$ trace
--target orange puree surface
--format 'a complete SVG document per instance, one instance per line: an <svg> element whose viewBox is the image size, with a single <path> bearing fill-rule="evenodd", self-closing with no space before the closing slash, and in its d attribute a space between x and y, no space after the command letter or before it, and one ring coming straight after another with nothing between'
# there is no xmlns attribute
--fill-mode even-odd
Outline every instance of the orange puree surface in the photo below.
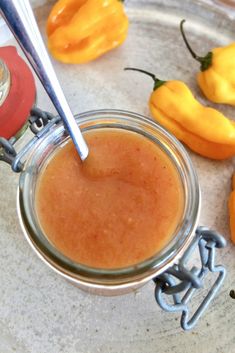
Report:
<svg viewBox="0 0 235 353"><path fill-rule="evenodd" d="M58 148L41 172L38 181L36 191L36 210L40 224L49 241L62 253L74 261L97 268L111 269L124 267L138 263L152 256L166 245L170 240L182 216L184 205L184 197L181 181L176 169L171 161L160 148L146 138L136 133L118 129L106 129L89 131L84 134L90 150L89 156L85 162L81 162L73 144L69 142Z"/></svg>

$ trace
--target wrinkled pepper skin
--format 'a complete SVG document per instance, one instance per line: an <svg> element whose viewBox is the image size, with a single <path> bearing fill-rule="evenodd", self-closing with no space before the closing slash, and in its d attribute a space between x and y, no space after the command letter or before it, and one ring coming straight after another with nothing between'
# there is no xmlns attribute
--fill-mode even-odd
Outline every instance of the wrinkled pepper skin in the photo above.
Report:
<svg viewBox="0 0 235 353"><path fill-rule="evenodd" d="M222 48L216 48L212 50L212 64L207 70L199 72L197 76L197 81L200 88L206 97L208 99L213 102L218 103L233 105L235 106L235 43L230 45Z"/></svg>
<svg viewBox="0 0 235 353"><path fill-rule="evenodd" d="M150 106L151 114L157 122L158 122L168 130L176 137L186 145L193 151L198 154L204 157L216 160L222 160L230 158L235 155L235 146L226 145L224 144L220 144L208 141L188 131L181 126L175 121L171 120L163 114L158 111L160 110L155 110L154 105Z"/></svg>
<svg viewBox="0 0 235 353"><path fill-rule="evenodd" d="M47 22L48 47L53 56L58 60L67 63L75 63L79 64L91 61L122 44L126 38L128 30L128 19L124 12L124 8L122 2L118 0L59 0L52 9Z"/></svg>
<svg viewBox="0 0 235 353"><path fill-rule="evenodd" d="M230 227L231 239L235 246L235 172L232 179L232 191L229 198L228 205L229 209L230 223Z"/></svg>
<svg viewBox="0 0 235 353"><path fill-rule="evenodd" d="M192 93L186 85L181 81L168 81L152 92L149 103L151 112L153 113L154 118L158 112L164 114L168 119L176 122L186 130L210 142L228 145L233 145L235 148L235 127L233 123L221 113L215 109L201 105L194 97Z"/></svg>
<svg viewBox="0 0 235 353"><path fill-rule="evenodd" d="M233 105L235 106L235 43L228 45L223 47L215 48L209 52L206 56L202 57L198 56L193 50L187 40L183 27L185 20L182 20L180 24L180 28L183 39L186 46L193 58L198 61L201 65L201 71L197 75L197 81L200 88L206 98L213 102L217 103Z"/></svg>
<svg viewBox="0 0 235 353"><path fill-rule="evenodd" d="M235 122L230 120L217 110L204 106L197 101L190 90L183 81L163 81L159 80L152 74L142 70L130 68L126 68L126 70L133 70L142 72L152 77L154 81L154 89L149 100L149 106L152 117L192 150L197 153L205 157L217 160L221 160L229 158L235 155Z"/></svg>

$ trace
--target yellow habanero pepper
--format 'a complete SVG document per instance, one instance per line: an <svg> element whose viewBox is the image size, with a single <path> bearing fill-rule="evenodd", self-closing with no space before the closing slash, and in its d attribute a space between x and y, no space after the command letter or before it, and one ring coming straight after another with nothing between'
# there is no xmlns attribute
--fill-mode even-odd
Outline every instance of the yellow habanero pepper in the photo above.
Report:
<svg viewBox="0 0 235 353"><path fill-rule="evenodd" d="M59 0L52 9L47 22L48 47L54 57L59 60L66 63L85 63L95 59L112 49L122 44L126 38L128 29L128 19L124 12L122 0Z"/></svg>
<svg viewBox="0 0 235 353"><path fill-rule="evenodd" d="M223 47L215 48L204 57L201 57L195 54L188 42L185 35L183 27L185 20L182 20L180 26L181 31L183 38L186 45L193 58L201 63L201 72L198 73L197 77L197 81L202 91L207 98L211 101L217 103L222 103L226 104L235 105L235 43L228 45Z"/></svg>
<svg viewBox="0 0 235 353"><path fill-rule="evenodd" d="M234 172L232 179L232 191L229 198L228 205L229 209L230 223L230 227L231 239L234 244L235 244L235 174Z"/></svg>
<svg viewBox="0 0 235 353"><path fill-rule="evenodd" d="M149 99L149 106L153 117L166 128L195 152L205 157L219 160L228 158L235 155L235 124L218 111L211 108L202 106L194 97L192 93L186 85L181 81L162 81L158 79L152 74L143 70L131 68L127 68L124 70L133 70L142 72L152 77L154 81L154 90Z"/></svg>

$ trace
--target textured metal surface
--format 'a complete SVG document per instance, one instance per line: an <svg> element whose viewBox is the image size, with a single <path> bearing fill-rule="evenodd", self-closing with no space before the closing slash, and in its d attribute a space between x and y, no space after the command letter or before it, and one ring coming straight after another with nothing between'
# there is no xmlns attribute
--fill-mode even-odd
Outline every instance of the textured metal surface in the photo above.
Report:
<svg viewBox="0 0 235 353"><path fill-rule="evenodd" d="M1 164L0 169L0 327L0 353L40 353L44 352L57 353L127 353L189 353L234 353L235 341L234 329L235 301L230 295L231 290L235 290L235 250L229 241L227 247L218 254L217 261L226 265L228 273L220 293L214 300L211 308L200 321L195 330L185 333L179 328L178 315L165 313L157 306L153 294L154 284L150 283L134 294L113 298L91 296L78 290L49 270L32 252L22 235L18 222L15 209L15 201L18 178L5 166ZM64 65L54 61L53 63L73 112L77 113L91 109L112 108L129 110L148 115L147 101L152 88L151 79L136 73L124 72L123 68L127 66L136 66L153 72L162 79L182 79L186 81L200 100L208 104L201 96L195 82L195 77L198 67L186 51L178 30L178 24L182 18L187 18L187 32L195 49L202 55L213 47L226 44L234 40L235 36L234 24L220 12L191 0L130 0L126 2L131 23L128 39L123 46L89 65L75 66ZM231 188L230 179L235 166L234 161L214 162L200 157L190 152L193 161L199 175L202 192L202 210L200 223L205 224L223 234L229 239L227 201ZM49 101L38 82L38 106L47 111L53 111ZM45 27L45 20L49 7L38 9L37 15L43 32ZM229 116L235 118L234 108L220 106L221 110ZM27 134L19 144L25 144L31 134ZM202 301L203 293L198 293L197 299Z"/></svg>

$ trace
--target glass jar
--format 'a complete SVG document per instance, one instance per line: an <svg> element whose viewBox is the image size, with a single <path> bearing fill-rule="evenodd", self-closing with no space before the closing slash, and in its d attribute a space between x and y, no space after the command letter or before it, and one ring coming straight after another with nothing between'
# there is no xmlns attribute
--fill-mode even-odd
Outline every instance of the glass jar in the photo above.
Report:
<svg viewBox="0 0 235 353"><path fill-rule="evenodd" d="M197 177L191 161L187 153L181 143L155 122L133 113L118 111L103 110L81 114L77 120L82 131L116 128L120 130L133 131L152 141L164 151L173 163L177 170L183 186L184 198L184 211L170 243L160 252L145 261L134 266L120 269L108 270L91 268L72 261L59 252L48 240L40 227L35 209L35 190L41 169L49 160L54 151L67 141L68 137L63 125L56 126L34 145L20 178L18 197L18 212L22 227L26 237L30 244L36 252L47 264L64 277L70 280L81 288L97 294L112 295L117 295L137 288L164 271L176 261L182 255L194 236L196 225L197 227L200 205L200 191Z"/></svg>

